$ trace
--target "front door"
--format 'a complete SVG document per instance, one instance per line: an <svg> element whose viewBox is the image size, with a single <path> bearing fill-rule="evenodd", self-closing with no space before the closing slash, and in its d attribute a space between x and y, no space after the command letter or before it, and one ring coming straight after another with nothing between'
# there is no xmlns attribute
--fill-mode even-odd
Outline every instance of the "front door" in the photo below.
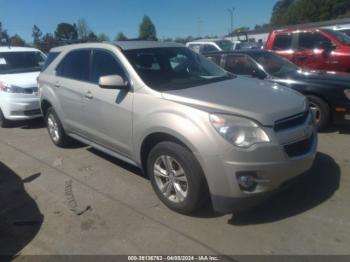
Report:
<svg viewBox="0 0 350 262"><path fill-rule="evenodd" d="M129 157L132 149L132 118L133 96L133 92L129 90L105 89L100 87L98 83L100 77L110 75L119 75L126 79L125 71L122 67L120 62L114 54L107 50L97 49L93 51L91 67L91 83L86 91L85 104L83 111L83 116L84 125L88 127L89 138L95 142L102 145L107 148L118 152Z"/></svg>
<svg viewBox="0 0 350 262"><path fill-rule="evenodd" d="M305 69L320 70L332 70L332 52L328 52L322 48L326 45L332 46L332 42L327 38L318 32L302 32L297 35L297 49L294 55L294 63L301 67Z"/></svg>

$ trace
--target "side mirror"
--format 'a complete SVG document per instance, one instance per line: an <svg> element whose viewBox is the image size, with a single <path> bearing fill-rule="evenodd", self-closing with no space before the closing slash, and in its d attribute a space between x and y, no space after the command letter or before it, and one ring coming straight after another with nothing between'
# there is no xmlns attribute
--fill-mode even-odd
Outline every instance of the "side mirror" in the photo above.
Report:
<svg viewBox="0 0 350 262"><path fill-rule="evenodd" d="M253 70L252 75L251 73L252 77L261 79L265 79L267 76L263 71L259 70Z"/></svg>
<svg viewBox="0 0 350 262"><path fill-rule="evenodd" d="M331 43L327 41L323 42L320 43L320 48L324 50L324 53L331 53L335 48L335 46Z"/></svg>
<svg viewBox="0 0 350 262"><path fill-rule="evenodd" d="M103 76L99 78L99 85L101 88L110 89L126 89L128 86L128 82L123 79L120 75L109 75L107 76Z"/></svg>

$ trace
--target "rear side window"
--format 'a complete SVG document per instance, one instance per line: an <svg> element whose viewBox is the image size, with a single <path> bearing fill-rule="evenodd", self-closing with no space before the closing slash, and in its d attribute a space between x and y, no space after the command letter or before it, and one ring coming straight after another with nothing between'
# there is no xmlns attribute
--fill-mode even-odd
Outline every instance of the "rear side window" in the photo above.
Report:
<svg viewBox="0 0 350 262"><path fill-rule="evenodd" d="M332 42L327 38L321 34L316 32L315 33L309 32L307 33L299 33L299 36L298 47L302 49L317 49L322 47L322 44L325 44L332 45Z"/></svg>
<svg viewBox="0 0 350 262"><path fill-rule="evenodd" d="M114 75L119 75L123 77L125 76L124 70L120 64L114 56L108 52L101 50L94 50L93 52L92 69L92 82L97 83L98 83L99 79L101 76Z"/></svg>
<svg viewBox="0 0 350 262"><path fill-rule="evenodd" d="M78 50L68 53L59 65L56 70L58 76L59 76L76 80L85 81L89 81L90 55L91 51L89 50Z"/></svg>
<svg viewBox="0 0 350 262"><path fill-rule="evenodd" d="M226 58L225 69L230 72L237 75L242 75L249 76L253 75L254 71L256 71L257 67L256 66L249 57L245 56L237 55L227 55Z"/></svg>
<svg viewBox="0 0 350 262"><path fill-rule="evenodd" d="M275 40L273 45L273 49L276 50L288 50L292 48L292 34L278 34L277 36L276 34Z"/></svg>
<svg viewBox="0 0 350 262"><path fill-rule="evenodd" d="M46 70L47 68L54 60L60 53L61 52L50 52L47 57L45 61L44 65L42 69L42 71Z"/></svg>
<svg viewBox="0 0 350 262"><path fill-rule="evenodd" d="M203 47L203 52L214 52L221 51L213 45L207 44L206 43Z"/></svg>

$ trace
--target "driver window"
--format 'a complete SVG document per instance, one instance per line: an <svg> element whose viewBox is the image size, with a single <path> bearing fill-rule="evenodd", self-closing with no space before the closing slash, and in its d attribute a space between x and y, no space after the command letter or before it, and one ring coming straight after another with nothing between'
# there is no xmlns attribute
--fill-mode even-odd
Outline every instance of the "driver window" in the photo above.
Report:
<svg viewBox="0 0 350 262"><path fill-rule="evenodd" d="M239 75L252 76L257 69L255 64L253 63L251 59L246 56L232 55L228 55L227 57L226 55L225 69L230 72L234 74Z"/></svg>
<svg viewBox="0 0 350 262"><path fill-rule="evenodd" d="M125 76L124 71L120 64L113 55L106 51L100 50L94 50L93 53L92 69L91 76L91 81L94 83L98 83L99 79L101 76L114 75L119 75L123 77Z"/></svg>

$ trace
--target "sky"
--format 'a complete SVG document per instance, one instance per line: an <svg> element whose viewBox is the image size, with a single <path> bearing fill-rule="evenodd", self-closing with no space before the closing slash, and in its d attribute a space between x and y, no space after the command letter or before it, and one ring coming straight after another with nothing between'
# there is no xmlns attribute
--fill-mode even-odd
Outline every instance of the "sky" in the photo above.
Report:
<svg viewBox="0 0 350 262"><path fill-rule="evenodd" d="M246 26L253 27L257 24L262 24L270 21L272 7L278 0L170 0L60 0L56 1L46 0L0 0L0 20L10 35L18 34L28 42L32 41L31 31L34 24L38 25L43 33L53 33L58 23L63 22L73 23L82 17L96 34L105 33L113 40L117 33L122 32L130 38L136 38L138 34L138 28L143 16L147 14L156 26L158 38L195 36L217 35L221 37L228 33L230 26L230 19L228 8L235 7L234 18L234 27Z"/></svg>

